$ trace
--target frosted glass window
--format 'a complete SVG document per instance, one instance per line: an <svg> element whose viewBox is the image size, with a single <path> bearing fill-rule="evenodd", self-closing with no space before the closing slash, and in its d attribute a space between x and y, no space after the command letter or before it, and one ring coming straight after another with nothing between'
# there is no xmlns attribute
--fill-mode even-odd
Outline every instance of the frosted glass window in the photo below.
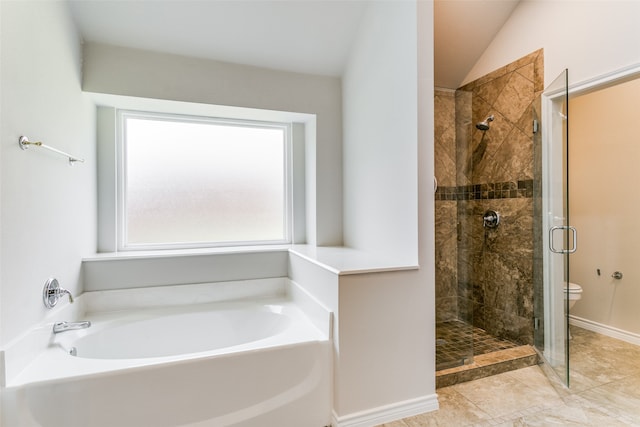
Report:
<svg viewBox="0 0 640 427"><path fill-rule="evenodd" d="M228 122L211 119L192 119L124 114L123 119L123 212L122 216L124 248L168 246L187 247L269 243L283 243L288 241L287 192L288 125L247 122Z"/></svg>

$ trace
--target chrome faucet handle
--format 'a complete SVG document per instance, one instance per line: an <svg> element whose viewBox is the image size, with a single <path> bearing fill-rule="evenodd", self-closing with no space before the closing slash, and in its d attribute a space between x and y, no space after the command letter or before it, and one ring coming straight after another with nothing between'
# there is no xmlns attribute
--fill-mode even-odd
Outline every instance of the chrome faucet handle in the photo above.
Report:
<svg viewBox="0 0 640 427"><path fill-rule="evenodd" d="M483 227L486 228L497 228L500 222L500 215L497 211L491 210L487 210L483 216Z"/></svg>
<svg viewBox="0 0 640 427"><path fill-rule="evenodd" d="M68 295L70 304L74 302L72 295L69 291L65 289L60 287L57 279L53 278L49 278L45 284L43 291L43 302L46 308L53 308L57 303L59 298L60 298L64 295Z"/></svg>
<svg viewBox="0 0 640 427"><path fill-rule="evenodd" d="M74 302L71 292L63 288L59 288L58 291L58 298L59 298L66 294L68 296L70 304Z"/></svg>

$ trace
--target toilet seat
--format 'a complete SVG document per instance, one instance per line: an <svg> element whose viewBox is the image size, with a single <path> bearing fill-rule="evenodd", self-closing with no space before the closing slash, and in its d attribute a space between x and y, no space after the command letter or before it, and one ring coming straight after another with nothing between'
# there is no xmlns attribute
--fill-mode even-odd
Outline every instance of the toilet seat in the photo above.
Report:
<svg viewBox="0 0 640 427"><path fill-rule="evenodd" d="M575 283L570 282L568 288L565 288L565 297L569 300L573 302L577 300L581 299L581 295L583 291L581 286Z"/></svg>
<svg viewBox="0 0 640 427"><path fill-rule="evenodd" d="M581 286L575 283L569 282L569 288L564 290L568 292L569 293L578 294L583 292L581 291L583 291Z"/></svg>

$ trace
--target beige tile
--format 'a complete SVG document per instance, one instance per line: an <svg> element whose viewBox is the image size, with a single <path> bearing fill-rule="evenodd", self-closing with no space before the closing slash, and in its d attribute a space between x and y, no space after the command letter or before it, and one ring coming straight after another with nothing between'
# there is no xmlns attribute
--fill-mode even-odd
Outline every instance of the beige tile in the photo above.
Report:
<svg viewBox="0 0 640 427"><path fill-rule="evenodd" d="M513 73L507 84L494 104L495 108L509 120L513 123L517 122L533 100L534 90L534 83L517 73Z"/></svg>
<svg viewBox="0 0 640 427"><path fill-rule="evenodd" d="M481 422L490 420L491 416L471 402L455 390L455 387L449 387L438 390L438 397L440 409L433 412L416 416L405 420L408 427L441 426L453 426L474 425Z"/></svg>
<svg viewBox="0 0 640 427"><path fill-rule="evenodd" d="M501 422L494 423L490 424L487 424L487 426L496 427L524 427L528 426L522 417L519 417L519 418L512 420Z"/></svg>
<svg viewBox="0 0 640 427"><path fill-rule="evenodd" d="M623 341L580 328L572 327L572 332L573 338L570 344L570 349L571 361L575 364L586 358L589 360L598 359L609 364L614 364L617 371L622 371L627 374L631 374L640 373L640 365L636 362L640 357L640 347Z"/></svg>
<svg viewBox="0 0 640 427"><path fill-rule="evenodd" d="M532 82L534 82L535 78L535 67L534 62L532 62L528 64L515 70L516 72L526 78Z"/></svg>
<svg viewBox="0 0 640 427"><path fill-rule="evenodd" d="M561 403L561 399L551 385L543 386L526 384L513 377L512 373L505 373L468 383L456 385L456 391L493 417L498 418L534 407L544 408L556 406Z"/></svg>
<svg viewBox="0 0 640 427"><path fill-rule="evenodd" d="M568 408L573 409L579 409L584 413L584 417L589 421L583 425L592 426L621 426L638 425L637 420L624 416L617 415L608 408L597 402L593 402L578 395L573 395L564 399Z"/></svg>
<svg viewBox="0 0 640 427"><path fill-rule="evenodd" d="M593 350L577 352L573 351L570 352L570 368L573 386L583 389L589 388L621 380L631 375L640 373L640 367L635 360L631 360L625 357L620 357L620 351L612 348L605 351L602 350L601 344L593 343Z"/></svg>
<svg viewBox="0 0 640 427"><path fill-rule="evenodd" d="M517 127L514 126L506 138L493 155L493 161L503 165L507 177L522 179L533 179L534 175L533 170L533 144L531 136L523 132Z"/></svg>
<svg viewBox="0 0 640 427"><path fill-rule="evenodd" d="M393 422L389 423L386 423L379 426L380 427L407 427L407 425L404 420L400 420L398 421Z"/></svg>
<svg viewBox="0 0 640 427"><path fill-rule="evenodd" d="M545 388L550 390L554 390L554 388L547 376L544 373L538 366L533 366L525 368L516 370L506 373L509 376L522 383L526 384L531 387Z"/></svg>
<svg viewBox="0 0 640 427"><path fill-rule="evenodd" d="M510 74L506 74L484 84L477 87L474 91L475 95L482 97L488 104L493 104L508 82Z"/></svg>
<svg viewBox="0 0 640 427"><path fill-rule="evenodd" d="M534 427L545 427L554 425L565 426L605 426L609 427L615 425L610 423L611 420L605 415L601 414L595 414L590 411L586 411L581 408L572 408L565 405L547 409L536 415L526 416L522 418L524 425ZM615 424L616 425L625 425L623 424Z"/></svg>
<svg viewBox="0 0 640 427"><path fill-rule="evenodd" d="M387 424L392 427L493 426L511 427L518 426L544 427L551 426L574 426L595 427L640 426L640 372L633 373L640 347L579 329L574 329L575 341L571 343L574 357L583 364L602 364L601 357L609 360L604 365L609 371L593 367L585 370L595 374L594 379L571 370L572 383L581 382L583 387L590 386L586 389L564 388L553 375L550 380L539 366L533 366L449 387L438 389L440 410L409 418L395 424ZM597 380L621 377L605 384L598 384ZM624 373L616 372L616 363Z"/></svg>
<svg viewBox="0 0 640 427"><path fill-rule="evenodd" d="M455 97L453 92L448 92L437 90L434 97L434 136L435 134L434 147L435 173L441 186L450 186L455 185L456 171L455 166L456 154L455 150L456 146L455 121Z"/></svg>
<svg viewBox="0 0 640 427"><path fill-rule="evenodd" d="M579 394L588 401L593 403L595 407L601 408L605 408L613 415L617 417L635 420L640 424L640 376L632 376L625 379L590 389Z"/></svg>
<svg viewBox="0 0 640 427"><path fill-rule="evenodd" d="M426 415L421 415L409 418L404 420L406 422L405 426L412 427L438 427L442 424L438 424L437 420L433 415L424 414ZM463 424L457 424L460 425L465 425Z"/></svg>

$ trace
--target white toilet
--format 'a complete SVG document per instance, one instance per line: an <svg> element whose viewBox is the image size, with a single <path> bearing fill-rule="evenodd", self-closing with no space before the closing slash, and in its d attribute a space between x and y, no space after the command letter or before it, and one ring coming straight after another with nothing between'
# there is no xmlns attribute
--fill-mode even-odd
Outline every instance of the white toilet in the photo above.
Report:
<svg viewBox="0 0 640 427"><path fill-rule="evenodd" d="M565 296L569 301L569 311L577 301L581 299L581 295L583 291L581 286L575 283L569 282L569 286L568 289L565 288L566 295Z"/></svg>
<svg viewBox="0 0 640 427"><path fill-rule="evenodd" d="M565 297L568 298L569 304L569 311L577 301L581 298L582 290L581 286L575 283L569 282L569 287L564 289L566 294ZM568 338L571 339L573 338L570 331L568 331Z"/></svg>

